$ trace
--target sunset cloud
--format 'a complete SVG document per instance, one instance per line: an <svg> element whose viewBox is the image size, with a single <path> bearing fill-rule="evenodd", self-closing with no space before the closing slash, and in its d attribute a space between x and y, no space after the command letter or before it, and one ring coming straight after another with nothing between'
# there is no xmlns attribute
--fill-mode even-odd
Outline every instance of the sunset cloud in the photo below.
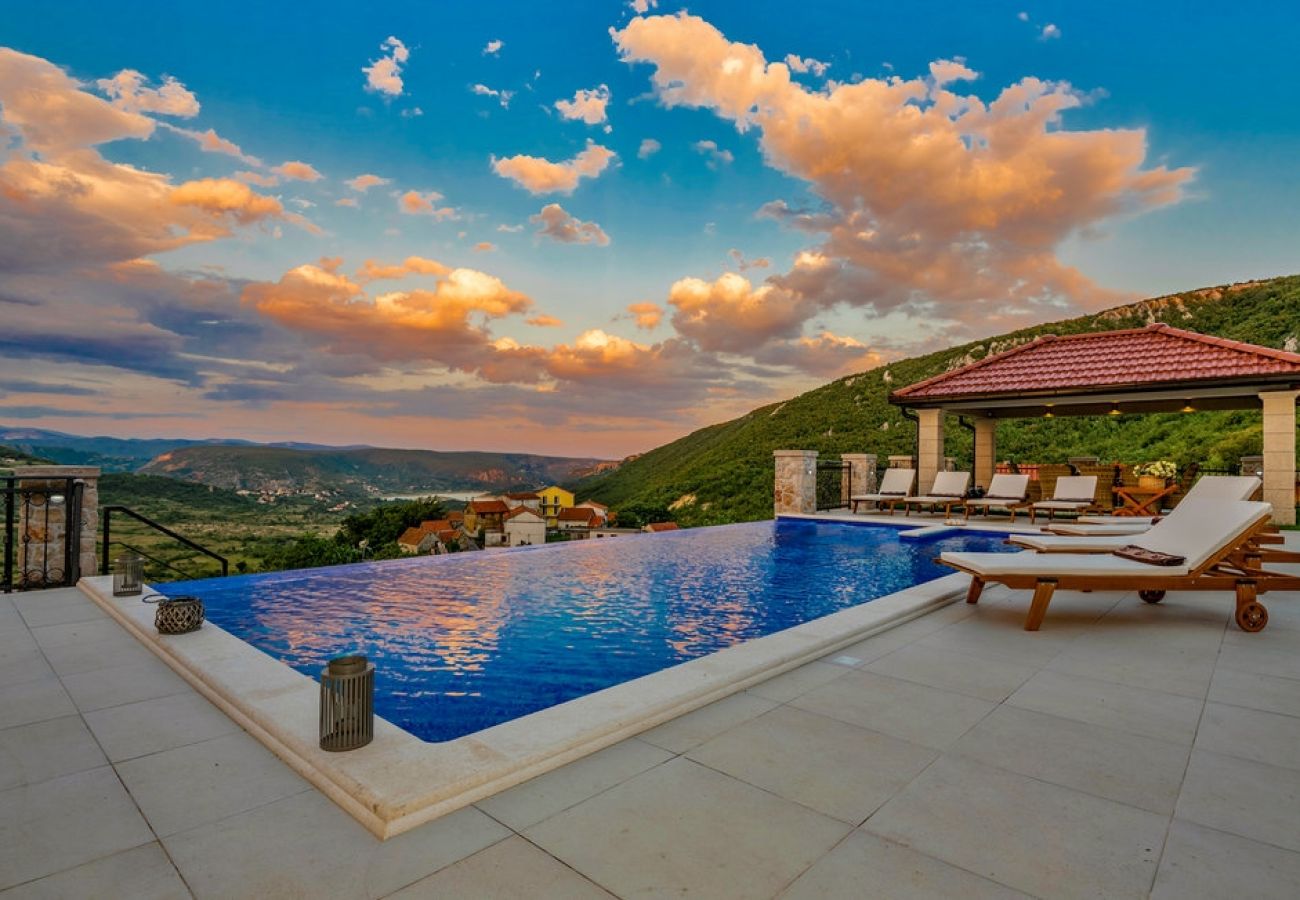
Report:
<svg viewBox="0 0 1300 900"><path fill-rule="evenodd" d="M713 140L698 140L691 145L694 150L707 158L707 165L711 168L716 169L722 166L731 164L734 160L734 156L729 150L721 149Z"/></svg>
<svg viewBox="0 0 1300 900"><path fill-rule="evenodd" d="M963 62L940 60L924 78L868 78L812 91L792 81L787 63L767 61L759 47L730 41L706 20L685 13L633 20L612 36L625 62L652 64L651 84L663 105L709 109L744 132L755 131L767 164L808 184L825 206L813 213L768 203L765 213L823 240L817 251L836 264L822 269L794 271L772 279L759 307L774 312L758 330L789 331L800 317L841 304L868 307L878 315L916 302L935 303L941 315L977 318L983 302L1052 303L1092 309L1125 297L1100 288L1055 256L1064 240L1115 216L1177 203L1193 171L1146 164L1146 135L1141 129L1067 130L1061 115L1083 101L1070 85L1027 77L1003 89L992 102L949 90L947 85L976 76ZM714 338L711 311L677 304L674 321ZM756 301L728 289L722 310Z"/></svg>
<svg viewBox="0 0 1300 900"><path fill-rule="evenodd" d="M652 302L639 302L627 305L627 311L632 314L637 328L644 330L651 330L657 327L663 319L664 311L660 305Z"/></svg>
<svg viewBox="0 0 1300 900"><path fill-rule="evenodd" d="M110 97L114 105L129 112L146 112L188 118L195 116L200 112L200 106L197 97L172 76L164 76L162 83L158 88L146 87L147 78L137 70L124 69L111 78L97 80L97 86Z"/></svg>
<svg viewBox="0 0 1300 900"><path fill-rule="evenodd" d="M475 83L470 88L471 92L477 95L495 98L504 109L508 109L510 102L514 96L514 92L509 90L497 90L481 83Z"/></svg>
<svg viewBox="0 0 1300 900"><path fill-rule="evenodd" d="M810 73L818 77L823 77L831 64L811 58L802 58L795 54L788 54L783 60L792 72L803 74Z"/></svg>
<svg viewBox="0 0 1300 900"><path fill-rule="evenodd" d="M475 244L473 248L474 252L493 252L497 250L496 245L490 242L483 241Z"/></svg>
<svg viewBox="0 0 1300 900"><path fill-rule="evenodd" d="M435 191L421 193L413 190L409 190L398 197L398 208L402 213L410 215L424 215L431 216L438 220L455 219L458 214L456 209L448 206L439 207L435 204L444 199L443 195Z"/></svg>
<svg viewBox="0 0 1300 900"><path fill-rule="evenodd" d="M540 314L527 318L525 323L537 327L559 327L563 325L563 321L554 316L544 314Z"/></svg>
<svg viewBox="0 0 1300 900"><path fill-rule="evenodd" d="M344 182L351 190L359 192L364 192L373 187L385 185L390 183L390 179L383 178L374 174L366 173L357 176Z"/></svg>
<svg viewBox="0 0 1300 900"><path fill-rule="evenodd" d="M362 267L357 273L356 280L363 284L371 281L400 279L412 275L422 275L445 276L451 273L451 268L435 260L417 256L409 256L401 264L384 264L371 259L364 260Z"/></svg>
<svg viewBox="0 0 1300 900"><path fill-rule="evenodd" d="M606 110L611 97L609 88L602 83L596 89L578 89L572 100L561 99L553 105L563 118L571 120L579 120L589 125L596 125L606 121Z"/></svg>
<svg viewBox="0 0 1300 900"><path fill-rule="evenodd" d="M273 187L279 185L280 181L278 177L271 175L267 175L252 171L237 171L233 177L249 184L264 187Z"/></svg>
<svg viewBox="0 0 1300 900"><path fill-rule="evenodd" d="M794 340L771 342L755 354L755 360L763 364L787 367L822 378L833 378L877 367L885 361L883 356L854 338L836 335L828 331L823 331L815 336L805 336Z"/></svg>
<svg viewBox="0 0 1300 900"><path fill-rule="evenodd" d="M222 137L212 128L202 131L175 126L164 122L159 122L158 125L170 132L179 135L195 142L203 152L223 154L236 158L250 166L262 166L262 161L256 157L246 153L234 142Z"/></svg>
<svg viewBox="0 0 1300 900"><path fill-rule="evenodd" d="M287 161L273 168L273 172L286 179L314 182L323 178L322 174L309 164L301 161Z"/></svg>
<svg viewBox="0 0 1300 900"><path fill-rule="evenodd" d="M597 223L581 221L567 212L556 202L543 207L539 213L530 217L530 222L539 225L537 234L562 243L593 244L604 247L610 243L609 237Z"/></svg>
<svg viewBox="0 0 1300 900"><path fill-rule="evenodd" d="M646 159L658 152L662 146L660 142L652 138L647 138L642 140L639 146L637 155L639 159Z"/></svg>
<svg viewBox="0 0 1300 900"><path fill-rule="evenodd" d="M773 339L797 336L802 325L816 307L798 293L767 283L756 288L747 278L735 273L726 273L711 283L697 278L681 278L670 287L668 302L673 308L672 323L679 333L693 340L704 350L743 353L752 352Z"/></svg>
<svg viewBox="0 0 1300 900"><path fill-rule="evenodd" d="M409 50L401 40L394 36L390 36L379 46L383 55L360 70L366 75L366 89L392 97L400 96L403 92L404 84L401 76L402 68L409 58Z"/></svg>
<svg viewBox="0 0 1300 900"><path fill-rule="evenodd" d="M588 140L586 147L573 158L564 162L555 162L539 157L521 155L505 158L493 158L491 164L496 174L513 181L533 194L556 193L570 194L574 191L582 178L596 178L608 167L615 155L614 151Z"/></svg>
<svg viewBox="0 0 1300 900"><path fill-rule="evenodd" d="M497 55L504 45L502 40L495 39L493 40L489 40L483 49L482 53L485 55Z"/></svg>

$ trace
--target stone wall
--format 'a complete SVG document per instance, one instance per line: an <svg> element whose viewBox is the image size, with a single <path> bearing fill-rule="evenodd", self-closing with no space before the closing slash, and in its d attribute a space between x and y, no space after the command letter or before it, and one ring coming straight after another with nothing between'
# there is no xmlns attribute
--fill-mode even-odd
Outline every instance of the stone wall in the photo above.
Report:
<svg viewBox="0 0 1300 900"><path fill-rule="evenodd" d="M63 466L17 466L12 469L20 491L31 491L33 503L24 503L19 499L16 505L18 536L17 580L38 587L44 572L49 579L62 579L68 567L64 558L67 527L74 527L80 530L80 553L76 563L80 576L97 575L98 509L97 485L100 472L99 467ZM67 496L67 478L76 479L82 486L79 522L69 524L68 517L73 497Z"/></svg>
<svg viewBox="0 0 1300 900"><path fill-rule="evenodd" d="M848 506L853 495L871 494L877 490L877 458L876 454L858 453L846 453L841 455L842 461L849 464L849 468L844 474L842 480L842 502Z"/></svg>
<svg viewBox="0 0 1300 900"><path fill-rule="evenodd" d="M816 511L816 463L819 452L808 450L778 450L774 452L775 464L774 493L774 512L778 515L785 513L812 514Z"/></svg>

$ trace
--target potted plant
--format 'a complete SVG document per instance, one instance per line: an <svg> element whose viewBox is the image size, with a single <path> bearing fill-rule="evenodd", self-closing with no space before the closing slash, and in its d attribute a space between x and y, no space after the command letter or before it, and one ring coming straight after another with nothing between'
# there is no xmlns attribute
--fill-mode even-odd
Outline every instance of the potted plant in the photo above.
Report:
<svg viewBox="0 0 1300 900"><path fill-rule="evenodd" d="M1140 464L1134 467L1133 471L1139 478L1139 486L1145 489L1154 490L1160 490L1167 486L1177 474L1177 465L1168 459Z"/></svg>

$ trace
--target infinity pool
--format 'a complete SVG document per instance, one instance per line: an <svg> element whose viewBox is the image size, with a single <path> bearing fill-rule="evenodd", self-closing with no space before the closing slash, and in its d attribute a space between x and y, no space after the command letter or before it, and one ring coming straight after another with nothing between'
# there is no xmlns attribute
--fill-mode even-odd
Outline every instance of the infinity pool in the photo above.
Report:
<svg viewBox="0 0 1300 900"><path fill-rule="evenodd" d="M779 520L503 551L460 554L167 584L160 588L169 595L194 594L203 598L210 621L314 679L328 658L362 651L376 663L376 713L426 741L446 741L951 573L931 560L944 550L1005 550L1001 534L964 531L920 541L900 540L898 528L796 520Z"/></svg>

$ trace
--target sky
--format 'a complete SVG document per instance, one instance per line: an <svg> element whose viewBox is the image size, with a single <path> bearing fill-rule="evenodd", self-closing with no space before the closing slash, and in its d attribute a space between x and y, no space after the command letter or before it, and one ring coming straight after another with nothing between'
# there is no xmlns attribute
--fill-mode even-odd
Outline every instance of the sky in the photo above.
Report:
<svg viewBox="0 0 1300 900"><path fill-rule="evenodd" d="M1300 116L1294 115L1300 18L1280 3L776 2L360 3L115 3L8 4L0 21L0 424L129 437L213 437L622 457L891 359L1181 289L1300 272Z"/></svg>

